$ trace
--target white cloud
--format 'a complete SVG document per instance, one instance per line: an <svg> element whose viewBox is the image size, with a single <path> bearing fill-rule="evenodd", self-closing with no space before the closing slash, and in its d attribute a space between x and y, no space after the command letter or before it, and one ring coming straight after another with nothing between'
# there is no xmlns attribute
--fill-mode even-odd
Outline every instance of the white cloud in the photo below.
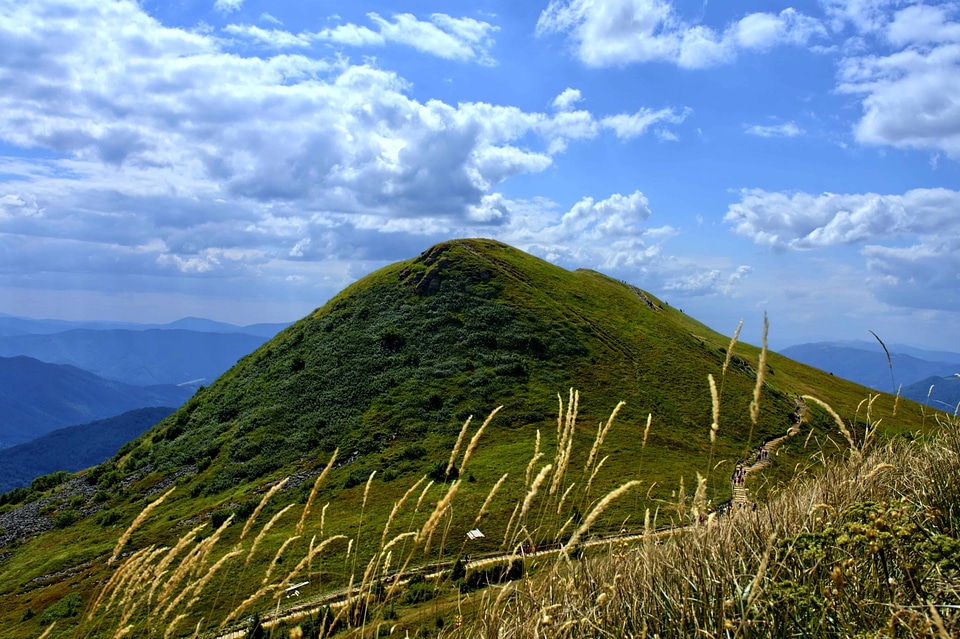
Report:
<svg viewBox="0 0 960 639"><path fill-rule="evenodd" d="M661 142L679 142L679 137L670 131L662 128L655 129L655 134Z"/></svg>
<svg viewBox="0 0 960 639"><path fill-rule="evenodd" d="M693 111L688 108L678 112L668 108L657 110L645 108L633 114L620 114L603 118L600 122L603 127L614 130L619 139L630 139L644 134L650 126L662 122L677 124L682 123Z"/></svg>
<svg viewBox="0 0 960 639"><path fill-rule="evenodd" d="M861 97L863 115L854 128L856 138L860 143L904 148L942 151L952 158L960 158L960 24L950 18L958 11L954 3L935 6L919 5L909 6L890 16L879 11L890 3L871 4L870 19L863 18L856 22L863 30L868 28L879 43L896 47L895 51L885 54L870 50L853 50L839 63L839 92Z"/></svg>
<svg viewBox="0 0 960 639"><path fill-rule="evenodd" d="M272 15L266 12L261 13L259 20L271 23L280 26L284 23Z"/></svg>
<svg viewBox="0 0 960 639"><path fill-rule="evenodd" d="M805 132L793 122L789 122L778 125L753 125L746 128L745 133L762 137L795 137Z"/></svg>
<svg viewBox="0 0 960 639"><path fill-rule="evenodd" d="M888 8L901 4L903 0L819 0L828 18L829 23L832 29L837 32L843 31L848 25L853 27L858 33L867 33L879 31L889 22Z"/></svg>
<svg viewBox="0 0 960 639"><path fill-rule="evenodd" d="M603 128L586 109L542 113L480 102L448 103L413 99L408 82L391 72L335 57L327 60L298 55L251 56L232 51L234 43L216 35L164 27L132 1L64 0L72 11L63 13L54 2L19 4L0 19L0 38L8 55L0 57L5 89L0 95L0 140L10 147L35 150L21 158L0 157L0 174L14 177L0 183L0 269L33 272L54 287L75 272L122 273L117 279L165 277L178 273L238 282L255 275L287 282L288 269L348 257L358 263L392 261L422 250L424 238L487 235L524 238L534 222L513 219L528 211L497 192L503 183L521 175L544 171L569 141L595 138ZM576 244L590 257L593 241L604 245L597 259L615 265L648 258L663 239L641 224L650 211L641 193L579 203L565 220L553 219L555 245ZM277 44L292 34L236 24L225 33ZM465 38L485 28L433 18L450 33ZM638 111L658 114L660 124L676 120L680 111Z"/></svg>
<svg viewBox="0 0 960 639"><path fill-rule="evenodd" d="M734 226L734 232L775 248L817 248L885 239L890 240L918 235L960 235L960 192L939 188L911 190L902 195L858 194L843 194L771 193L758 189L742 191L740 202L730 206L724 220Z"/></svg>
<svg viewBox="0 0 960 639"><path fill-rule="evenodd" d="M577 89L567 88L553 100L553 106L554 108L560 111L569 111L573 105L582 100L581 92Z"/></svg>
<svg viewBox="0 0 960 639"><path fill-rule="evenodd" d="M895 304L960 309L960 300L956 295L960 256L960 192L942 188L910 190L902 195L860 194L843 194L771 193L760 190L744 190L740 201L729 208L724 220L733 226L735 232L776 249L825 249L845 245L860 245L870 277L869 282L887 302Z"/></svg>
<svg viewBox="0 0 960 639"><path fill-rule="evenodd" d="M761 50L784 44L804 45L815 37L824 35L825 31L817 20L788 8L778 14L764 13L749 14L719 32L708 26L688 23L679 17L672 2L665 0L553 0L540 15L537 26L537 34L568 33L574 42L578 58L586 65L599 67L658 61L669 62L685 68L704 68L733 61L741 50Z"/></svg>
<svg viewBox="0 0 960 639"><path fill-rule="evenodd" d="M219 12L227 14L228 13L232 13L237 11L243 6L243 0L216 0L214 4L214 9Z"/></svg>
<svg viewBox="0 0 960 639"><path fill-rule="evenodd" d="M493 35L500 28L487 22L465 17L456 18L440 13L433 13L426 22L409 13L394 14L391 21L373 12L366 14L376 30L350 23L326 29L312 35L316 40L328 41L349 46L382 46L388 43L402 44L441 58L464 61L475 61L489 66L496 63L489 53L495 43Z"/></svg>
<svg viewBox="0 0 960 639"><path fill-rule="evenodd" d="M303 34L297 35L286 31L275 29L265 29L251 25L236 25L232 24L224 27L224 31L234 36L252 40L275 49L298 48L309 48L312 44L312 38Z"/></svg>

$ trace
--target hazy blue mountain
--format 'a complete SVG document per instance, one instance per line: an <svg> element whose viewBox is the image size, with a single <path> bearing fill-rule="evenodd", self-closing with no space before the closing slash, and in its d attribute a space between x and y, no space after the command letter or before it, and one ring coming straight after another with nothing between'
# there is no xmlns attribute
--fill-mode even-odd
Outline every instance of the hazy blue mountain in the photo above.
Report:
<svg viewBox="0 0 960 639"><path fill-rule="evenodd" d="M901 395L910 399L927 404L935 408L951 413L957 410L957 406L960 401L960 378L952 375L948 377L930 377L905 387L901 390Z"/></svg>
<svg viewBox="0 0 960 639"><path fill-rule="evenodd" d="M212 333L239 333L260 336L266 338L272 338L284 328L290 324L286 323L264 323L241 326L200 318L187 317L165 325L152 325L148 327L165 330L179 329Z"/></svg>
<svg viewBox="0 0 960 639"><path fill-rule="evenodd" d="M822 342L795 345L779 351L783 355L841 377L884 392L894 392L901 384L906 387L930 377L947 377L959 371L960 354L945 352L929 351L896 345L887 346L891 351L892 372L885 353L878 342ZM922 353L939 359L924 359ZM929 384L923 390L924 398ZM900 352L908 349L910 353Z"/></svg>
<svg viewBox="0 0 960 639"><path fill-rule="evenodd" d="M201 332L177 329L121 330L101 330L77 329L48 335L21 335L0 337L0 357L24 355L49 363L72 365L108 379L141 386L160 384L191 384L209 383L235 364L240 358L256 349L269 338L252 334Z"/></svg>
<svg viewBox="0 0 960 639"><path fill-rule="evenodd" d="M126 412L118 416L56 430L24 444L0 450L0 494L21 486L28 486L35 477L62 470L74 472L97 465L114 455L122 445L134 439L173 412L175 408L165 407L149 407Z"/></svg>
<svg viewBox="0 0 960 639"><path fill-rule="evenodd" d="M288 325L288 323L264 323L241 326L199 318L187 317L167 324L148 324L124 322L48 320L18 317L0 313L0 336L52 334L80 329L99 330L120 330L143 331L155 329L164 330L173 330L177 329L219 333L241 333L271 338Z"/></svg>
<svg viewBox="0 0 960 639"><path fill-rule="evenodd" d="M194 389L170 385L141 387L104 379L91 373L72 366L51 364L23 356L10 358L0 357L0 449L27 442L57 429L118 415L131 410L151 406L179 406L192 395Z"/></svg>

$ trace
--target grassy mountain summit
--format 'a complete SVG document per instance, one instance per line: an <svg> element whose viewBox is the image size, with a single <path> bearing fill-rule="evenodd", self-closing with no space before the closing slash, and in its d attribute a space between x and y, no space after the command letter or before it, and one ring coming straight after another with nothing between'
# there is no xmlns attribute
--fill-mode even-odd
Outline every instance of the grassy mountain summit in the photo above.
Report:
<svg viewBox="0 0 960 639"><path fill-rule="evenodd" d="M217 540L245 554L233 564L225 554L215 590L199 589L180 613L192 624L224 620L242 602L256 602L258 588L267 588L281 558L303 570L315 588L344 588L382 550L398 511L410 530L431 530L442 516L446 532L417 547L419 564L464 552L464 533L480 523L487 536L471 545L470 552L493 552L522 538L536 543L568 538L570 521L581 522L602 495L631 479L643 487L591 522L593 532L642 527L647 506L681 522L685 500L704 478L697 497L717 504L731 497L730 474L738 460L748 460L761 442L784 434L797 420L799 395L816 395L848 419L858 415L867 390L771 353L765 362L756 418L750 417L760 362L760 349L732 341L639 289L589 270L568 271L498 242L474 239L449 241L365 277L249 355L169 417L128 445L113 459L45 494L49 482L38 483L33 510L51 521L18 536L0 554L0 636L25 636L59 618L66 637L79 626L88 637L108 629L84 624L68 611L31 616L59 605L68 593L80 595L78 605L96 607L96 587L120 572L107 560L116 550L122 555L204 539L204 559ZM812 405L806 419L810 434L778 449L784 460L763 473L763 488L789 476L797 463L841 437L832 417ZM557 412L570 416L569 388L581 391L577 431L569 430L572 456L559 463L567 430ZM300 568L299 557L313 557L314 539L342 535L350 542ZM910 430L923 425L920 411L902 404L893 429ZM0 522L20 523L25 504L0 501ZM120 533L162 493L165 501L128 536ZM892 415L894 399L885 395L869 405L874 420ZM708 374L716 380L719 425L714 442L709 433L714 416ZM321 487L310 488L336 449L340 453ZM274 516L251 545L247 531L259 515L258 527ZM476 424L502 404L481 438ZM417 533L394 548L398 554L424 539ZM595 426L607 422L604 442ZM445 504L458 491L456 508ZM625 401L614 421L611 409Z"/></svg>
<svg viewBox="0 0 960 639"><path fill-rule="evenodd" d="M214 384L200 392L131 455L161 471L211 462L216 471L204 489L209 495L262 476L288 463L338 448L360 457L383 452L399 442L423 441L446 443L470 414L483 414L501 403L510 428L541 424L556 415L556 394L576 385L591 402L584 407L585 416L600 420L620 399L628 403L622 418L639 423L651 412L668 428L658 429L656 442L670 449L698 453L690 438L710 423L706 373L719 373L728 340L637 289L591 271L567 271L502 244L487 240L460 240L437 245L415 259L391 265L363 279L241 361ZM757 438L785 431L796 406L790 394L824 380L792 380L788 369L781 385L776 369L765 392L764 412ZM737 355L725 386L727 421L745 446L748 399L754 384L755 366ZM837 385L829 398L847 405L836 391L853 386Z"/></svg>

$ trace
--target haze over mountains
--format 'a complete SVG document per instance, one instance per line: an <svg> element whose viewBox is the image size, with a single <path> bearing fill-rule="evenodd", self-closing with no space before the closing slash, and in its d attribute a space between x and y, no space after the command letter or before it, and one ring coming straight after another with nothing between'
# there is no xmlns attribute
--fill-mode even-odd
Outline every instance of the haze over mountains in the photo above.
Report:
<svg viewBox="0 0 960 639"><path fill-rule="evenodd" d="M35 477L59 471L75 472L97 465L114 454L122 445L136 437L174 411L172 407L148 407L126 412L117 416L56 430L20 445L0 450L0 494L21 486L28 486Z"/></svg>
<svg viewBox="0 0 960 639"><path fill-rule="evenodd" d="M133 424L122 427L116 423L92 422L118 416L137 409L163 407L168 412L183 404L203 383L208 384L283 328L286 324L260 324L242 327L198 318L186 318L167 324L138 324L107 322L75 322L23 318L0 314L0 449L16 447L5 452L0 468L0 490L29 482L35 476L57 470L75 470L99 463L114 453L118 447L151 424L143 424L144 415L159 415L149 411L125 419ZM64 437L24 449L19 446L60 428L83 425L83 447L66 445ZM127 439L118 439L118 432L128 433Z"/></svg>
<svg viewBox="0 0 960 639"><path fill-rule="evenodd" d="M114 416L137 408L163 406L179 407L193 392L192 388L172 385L138 386L101 378L91 373L72 366L51 364L23 356L0 358L0 449L21 444L60 428Z"/></svg>
<svg viewBox="0 0 960 639"><path fill-rule="evenodd" d="M889 344L890 362L878 341L856 341L807 343L781 349L780 354L879 391L895 393L899 387L901 396L944 410L952 411L960 400L960 379L954 375L960 372L960 353L925 350L899 344Z"/></svg>

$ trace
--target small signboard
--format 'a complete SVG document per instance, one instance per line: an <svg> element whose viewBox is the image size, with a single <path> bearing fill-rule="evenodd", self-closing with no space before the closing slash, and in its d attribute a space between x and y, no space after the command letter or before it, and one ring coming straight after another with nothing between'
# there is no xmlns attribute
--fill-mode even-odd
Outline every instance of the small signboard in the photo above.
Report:
<svg viewBox="0 0 960 639"><path fill-rule="evenodd" d="M289 598L293 596L300 597L299 588L309 584L309 581L305 581L293 585L285 589L286 597Z"/></svg>

